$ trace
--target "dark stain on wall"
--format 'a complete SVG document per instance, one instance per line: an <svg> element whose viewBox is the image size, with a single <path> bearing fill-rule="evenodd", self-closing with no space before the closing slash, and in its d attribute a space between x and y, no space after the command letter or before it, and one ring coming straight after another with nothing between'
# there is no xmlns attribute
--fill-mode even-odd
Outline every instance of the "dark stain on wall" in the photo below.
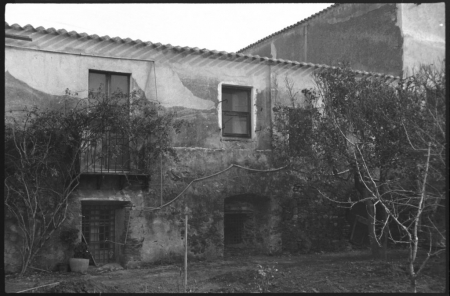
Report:
<svg viewBox="0 0 450 296"><path fill-rule="evenodd" d="M56 109L64 109L65 105L66 96L51 95L33 88L26 83L16 78L7 71L5 73L5 112L16 112L24 109L25 106L28 109L35 105L43 109L45 108ZM61 89L61 93L64 93L65 89ZM16 117L20 113L15 113Z"/></svg>
<svg viewBox="0 0 450 296"><path fill-rule="evenodd" d="M180 73L178 74L183 85L192 92L193 95L197 97L205 100L209 100L217 104L218 102L218 86L219 82L216 78L197 75L192 74L194 75L188 76Z"/></svg>
<svg viewBox="0 0 450 296"><path fill-rule="evenodd" d="M177 119L185 121L180 133L173 138L173 146L178 147L201 147L216 148L212 143L208 142L208 139L214 141L214 137L217 143L220 133L218 122L217 112L215 109L207 110L190 109L182 107L173 107L167 109L176 112L177 116Z"/></svg>

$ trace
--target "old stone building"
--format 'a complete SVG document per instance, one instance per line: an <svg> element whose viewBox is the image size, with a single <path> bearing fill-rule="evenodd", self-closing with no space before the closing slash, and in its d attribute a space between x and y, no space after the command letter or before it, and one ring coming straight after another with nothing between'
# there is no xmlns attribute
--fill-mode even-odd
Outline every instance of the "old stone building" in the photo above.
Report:
<svg viewBox="0 0 450 296"><path fill-rule="evenodd" d="M339 62L349 62L352 68L358 70L376 72L399 76L411 74L412 69L420 63L440 65L445 56L445 3L367 3L335 4L320 12L280 31L274 33L238 51L240 53L264 56L320 64L334 65Z"/></svg>
<svg viewBox="0 0 450 296"><path fill-rule="evenodd" d="M308 241L311 248L317 250L337 248L335 243L343 239L342 231L345 220L340 209L309 196L300 196L292 190L292 176L282 167L273 165L271 149L273 106L290 102L283 84L286 77L295 81L298 89L314 87L312 74L330 66L238 53L230 53L103 36L92 35L49 28L5 24L5 111L13 114L22 107L36 105L50 108L62 102L65 89L70 88L81 98L87 97L88 89L96 88L101 80L113 88L119 86L128 93L134 90L141 90L148 100L159 103L167 110L176 110L179 117L190 123L172 141L180 159L177 163L164 158L155 164L150 178L143 176L127 163L90 163L87 155L82 159L80 168L83 172L80 183L72 199L66 224L80 229L89 242L89 247L98 263L117 262L130 269L144 263L181 257L184 247L184 207L189 210L188 246L191 258L213 258L223 256L226 247L244 248L252 252L278 253L285 249L296 251L302 248L301 240ZM21 240L20 232L12 220L5 222L5 268L7 272L18 270L21 262L18 246ZM37 259L39 265L51 269L69 253L54 235ZM283 219L298 221L296 228L287 230L283 226ZM397 79L393 76L355 71L360 75L380 75L389 80ZM283 215L283 206L291 209L289 216ZM305 99L300 95L300 104Z"/></svg>

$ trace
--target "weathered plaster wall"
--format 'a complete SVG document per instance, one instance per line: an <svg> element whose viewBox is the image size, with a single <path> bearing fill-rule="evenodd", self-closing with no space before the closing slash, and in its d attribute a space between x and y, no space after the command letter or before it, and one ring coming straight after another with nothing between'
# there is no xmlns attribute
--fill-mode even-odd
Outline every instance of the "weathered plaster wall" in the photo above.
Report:
<svg viewBox="0 0 450 296"><path fill-rule="evenodd" d="M236 147L236 143L225 142L221 135L221 85L226 84L252 87L252 139L238 142L240 148L270 149L270 127L271 109L273 105L271 93L271 72L279 72L279 75L295 75L299 85L304 79L308 80L312 70L307 67L302 68L284 64L273 66L251 59L232 60L226 57L210 58L208 54L194 54L167 50L163 52L147 47L138 50L138 58L128 58L127 49L116 51L103 49L98 51L95 43L87 47L77 49L75 54L45 52L47 45L51 50L54 45L50 42L39 43L44 37L37 33L36 42L30 44L31 50L8 47L5 53L5 71L11 82L7 82L7 95L16 99L6 101L6 111L33 104L55 108L64 105L64 95L67 88L82 98L87 95L89 69L117 72L131 73L131 90L144 90L145 96L150 100L159 102L163 107L176 110L180 118L184 119L189 123L178 136L174 138L174 146L182 147L227 148ZM65 36L56 44L71 43L75 42ZM105 50L111 58L99 57ZM20 67L19 61L28 67ZM105 48L113 48L110 44ZM135 48L130 46L130 50Z"/></svg>
<svg viewBox="0 0 450 296"><path fill-rule="evenodd" d="M441 63L445 57L445 3L423 3L417 4L411 3L401 4L397 4L398 8L398 14L399 26L401 26L403 38L403 70L405 75L412 74L412 69L417 68L420 63L425 64L434 64L439 67L442 65Z"/></svg>
<svg viewBox="0 0 450 296"><path fill-rule="evenodd" d="M148 211L148 207L160 206L160 193L154 188L159 188L159 184L148 191L131 190L128 186L122 190L111 190L112 182L103 183L110 190L92 190L97 181L91 179L86 181L76 194L78 202L86 201L120 199L131 202L134 208L126 208L122 218L116 223L117 243L125 243L120 250L119 261L128 268L134 268L146 263L180 259L184 251L184 209L187 204L189 211L189 224L188 237L190 258L211 259L223 256L223 234L224 200L233 196L238 201L240 196L252 195L257 199L264 199L264 203L265 221L259 220L257 232L257 242L254 246L257 251L267 253L276 253L281 251L280 206L280 197L286 198L290 191L290 177L283 171L272 173L264 173L248 172L238 168L233 168L224 173L194 184L178 199L169 206L159 211ZM226 152L221 149L189 148L177 148L181 162L164 161L164 181L163 204L173 199L194 179L215 173L233 163L254 168L268 169L270 153L266 151L257 151L250 149L232 149ZM255 201L256 208L261 207Z"/></svg>
<svg viewBox="0 0 450 296"><path fill-rule="evenodd" d="M280 198L288 196L290 191L290 177L283 171L268 173L249 172L238 168L233 168L223 173L195 183L186 191L184 195L162 210L149 213L142 212L142 215L147 217L147 227L129 229L129 237L138 240L143 239L144 246L141 252L142 261L155 261L162 252L182 255L182 233L184 229L184 208L186 204L189 209L189 227L188 234L189 250L193 257L202 258L213 255L223 256L223 222L224 202L225 198L247 195L269 200L267 211L271 214L265 224L261 224L260 231L265 234L261 247L262 251L268 253L281 251L280 210ZM248 149L234 149L225 154L221 149L179 148L178 152L180 159L179 163L169 162L165 164L164 204L173 199L194 179L207 176L227 167L231 163L262 169L268 168L268 152ZM155 194L150 190L148 197L144 199L144 206L153 207L160 205L159 194ZM139 212L139 206L134 210Z"/></svg>
<svg viewBox="0 0 450 296"><path fill-rule="evenodd" d="M129 73L133 73L133 78L131 82L131 90L135 90L142 89L148 98L155 92L153 70L154 63L146 61L138 61L102 58L31 50L27 50L12 48L8 48L5 52L5 72L17 80L16 87L25 87L25 85L34 90L39 94L43 93L55 96L63 96L67 88L74 92L78 92L78 97L83 98L87 97L88 91L88 77L90 69L96 70ZM26 100L20 97L18 92L13 100L6 100L6 104L14 104L21 100L26 104L36 103L43 106L47 103L45 99L35 95L34 101ZM26 65L26 67L21 67L18 61Z"/></svg>
<svg viewBox="0 0 450 296"><path fill-rule="evenodd" d="M205 58L200 60L198 56L190 55L181 55L173 53L167 53L157 66L156 70L158 93L158 98L164 106L177 111L180 118L185 120L189 123L183 129L180 135L174 139L174 146L186 147L225 148L230 145L224 142L221 133L221 85L226 84L252 87L252 139L245 141L239 141L242 146L263 149L268 148L268 141L264 137L265 131L260 130L261 124L266 123L270 112L270 99L268 89L268 66L254 62L238 62L223 60L217 60Z"/></svg>

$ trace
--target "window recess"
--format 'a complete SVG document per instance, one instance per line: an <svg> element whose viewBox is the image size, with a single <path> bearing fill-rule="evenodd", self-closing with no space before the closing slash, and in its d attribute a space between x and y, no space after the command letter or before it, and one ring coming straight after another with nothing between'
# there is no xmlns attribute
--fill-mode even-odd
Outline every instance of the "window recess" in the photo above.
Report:
<svg viewBox="0 0 450 296"><path fill-rule="evenodd" d="M127 136L120 131L120 127L114 126L113 122L102 124L102 137L90 142L88 148L85 152L82 158L82 167L84 172L103 173L110 173L130 171L130 161L129 140ZM129 109L130 78L130 74L89 70L89 100L92 104L97 100L102 100L106 98L117 100L119 105L123 105L123 108Z"/></svg>
<svg viewBox="0 0 450 296"><path fill-rule="evenodd" d="M222 86L222 136L227 137L232 137L251 138L251 89L242 87L230 86Z"/></svg>

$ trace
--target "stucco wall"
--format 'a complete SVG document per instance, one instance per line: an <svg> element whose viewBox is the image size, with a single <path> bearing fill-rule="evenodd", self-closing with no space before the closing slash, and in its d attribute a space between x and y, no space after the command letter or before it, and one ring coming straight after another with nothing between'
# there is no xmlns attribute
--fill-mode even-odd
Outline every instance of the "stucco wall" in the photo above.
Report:
<svg viewBox="0 0 450 296"><path fill-rule="evenodd" d="M223 173L195 183L182 196L169 206L160 211L149 213L142 212L151 222L145 234L138 232L128 234L137 239L141 235L158 238L157 241L145 239L141 257L151 261L157 253L164 250L176 252L178 248L182 248L182 239L181 232L184 228L184 209L187 204L189 211L189 224L188 238L191 254L202 258L209 249L214 248L216 256L223 256L223 222L224 202L225 198L241 195L253 195L269 201L267 211L270 215L265 226L265 236L263 244L263 252L275 252L281 250L281 240L279 226L279 200L282 196L289 195L290 189L289 178L285 171L270 173L251 172L235 167ZM180 158L180 162L167 162L164 167L164 186L163 203L173 200L192 180L210 175L225 169L232 163L254 168L265 169L269 168L268 151L258 151L247 149L234 149L225 154L221 149L179 148L177 152ZM150 189L150 193L144 201L145 206L152 207L160 205L160 194L152 194ZM160 235L161 231L171 235ZM162 229L159 225L165 225L166 229ZM138 206L135 210L140 211Z"/></svg>

